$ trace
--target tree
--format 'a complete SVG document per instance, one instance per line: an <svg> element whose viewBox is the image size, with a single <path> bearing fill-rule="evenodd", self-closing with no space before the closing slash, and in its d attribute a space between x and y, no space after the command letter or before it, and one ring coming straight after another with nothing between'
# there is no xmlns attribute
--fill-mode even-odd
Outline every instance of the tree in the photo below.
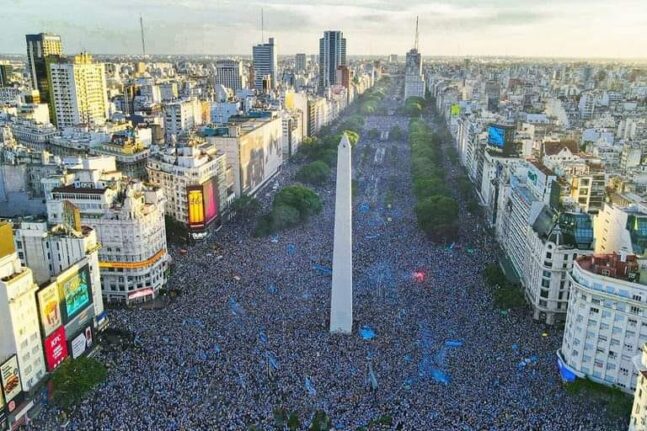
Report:
<svg viewBox="0 0 647 431"><path fill-rule="evenodd" d="M425 104L425 100L420 97L409 97L405 102L404 110L405 114L409 116L414 117L420 116L424 108Z"/></svg>
<svg viewBox="0 0 647 431"><path fill-rule="evenodd" d="M372 129L368 131L368 135L369 139L376 139L380 137L380 133L376 128L372 128Z"/></svg>
<svg viewBox="0 0 647 431"><path fill-rule="evenodd" d="M301 425L300 422L298 415L296 412L291 412L287 422L288 429L292 431L295 431L299 429Z"/></svg>
<svg viewBox="0 0 647 431"><path fill-rule="evenodd" d="M256 216L259 212L261 208L260 202L255 198L248 195L243 194L238 198L231 204L231 211L237 215L235 216L245 220L251 219Z"/></svg>
<svg viewBox="0 0 647 431"><path fill-rule="evenodd" d="M311 424L308 431L328 431L332 426L330 417L326 413L325 411L321 410L317 410L314 415L312 419Z"/></svg>
<svg viewBox="0 0 647 431"><path fill-rule="evenodd" d="M55 403L62 408L70 408L81 400L93 388L105 380L107 373L105 366L95 359L88 357L81 357L76 359L68 358L57 368L52 377L52 382L54 390L53 397Z"/></svg>
<svg viewBox="0 0 647 431"><path fill-rule="evenodd" d="M297 209L300 215L300 220L303 221L307 220L310 216L320 212L323 206L319 197L313 190L301 185L294 185L283 188L276 196L273 201L273 208L285 205Z"/></svg>
<svg viewBox="0 0 647 431"><path fill-rule="evenodd" d="M330 168L325 162L321 161L316 161L302 167L296 174L296 179L302 182L316 185L324 183L328 179L330 175Z"/></svg>
<svg viewBox="0 0 647 431"><path fill-rule="evenodd" d="M297 225L300 221L300 215L299 211L295 208L291 206L285 205L278 205L273 208L271 215L272 215L272 231L274 232L278 231Z"/></svg>
<svg viewBox="0 0 647 431"><path fill-rule="evenodd" d="M434 195L418 202L415 207L415 211L419 225L424 232L431 238L436 241L445 240L451 240L455 239L458 233L458 219L459 207L456 201L452 198L440 195Z"/></svg>
<svg viewBox="0 0 647 431"><path fill-rule="evenodd" d="M414 193L418 199L423 199L427 197L434 195L441 195L450 196L450 193L447 187L445 181L438 177L431 177L429 178L422 178L414 180Z"/></svg>

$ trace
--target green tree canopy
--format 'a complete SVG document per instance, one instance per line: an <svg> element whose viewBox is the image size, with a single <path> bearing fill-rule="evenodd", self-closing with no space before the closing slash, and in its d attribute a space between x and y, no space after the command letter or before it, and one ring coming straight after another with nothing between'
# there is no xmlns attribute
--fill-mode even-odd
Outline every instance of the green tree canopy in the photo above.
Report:
<svg viewBox="0 0 647 431"><path fill-rule="evenodd" d="M438 241L443 240L454 240L458 233L458 221L459 207L456 201L450 197L439 195L433 195L418 202L415 207L415 211L418 222L422 230L434 240Z"/></svg>
<svg viewBox="0 0 647 431"><path fill-rule="evenodd" d="M53 397L55 403L61 407L65 408L69 408L81 401L86 394L93 388L105 380L107 373L105 366L95 359L88 357L82 357L75 359L69 358L62 363L55 371L52 377L52 382L54 390Z"/></svg>
<svg viewBox="0 0 647 431"><path fill-rule="evenodd" d="M245 194L244 194L232 202L231 207L231 211L235 213L237 218L238 217L242 219L247 220L256 216L260 212L261 206L260 202L255 198Z"/></svg>
<svg viewBox="0 0 647 431"><path fill-rule="evenodd" d="M307 220L310 216L320 212L323 207L319 197L313 190L301 185L292 185L284 188L276 195L273 201L273 208L284 206L289 206L295 208L299 213L301 222Z"/></svg>
<svg viewBox="0 0 647 431"><path fill-rule="evenodd" d="M330 169L326 162L320 161L316 161L303 166L296 174L296 179L300 181L305 183L318 185L324 183L329 178L330 174Z"/></svg>

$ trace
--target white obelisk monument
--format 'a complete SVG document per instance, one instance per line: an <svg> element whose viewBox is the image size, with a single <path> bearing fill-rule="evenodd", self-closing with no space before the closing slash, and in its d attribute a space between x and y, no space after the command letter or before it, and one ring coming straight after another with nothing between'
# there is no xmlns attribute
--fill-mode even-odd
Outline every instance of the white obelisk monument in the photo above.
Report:
<svg viewBox="0 0 647 431"><path fill-rule="evenodd" d="M333 265L330 322L330 332L351 334L353 322L352 277L352 210L351 171L351 144L346 134L344 134L338 146L335 218L334 235Z"/></svg>

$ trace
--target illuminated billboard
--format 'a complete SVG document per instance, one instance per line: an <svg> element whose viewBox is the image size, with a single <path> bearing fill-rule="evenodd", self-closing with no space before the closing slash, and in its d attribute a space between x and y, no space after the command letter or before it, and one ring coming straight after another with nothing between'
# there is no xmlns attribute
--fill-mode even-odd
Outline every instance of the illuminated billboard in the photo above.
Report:
<svg viewBox="0 0 647 431"><path fill-rule="evenodd" d="M64 359L68 357L68 353L65 328L61 326L48 337L44 340L44 347L47 371L51 371L60 365Z"/></svg>
<svg viewBox="0 0 647 431"><path fill-rule="evenodd" d="M490 146L502 151L507 148L513 143L514 135L514 128L510 126L499 125L495 124L488 125L487 131L488 137L487 141Z"/></svg>
<svg viewBox="0 0 647 431"><path fill-rule="evenodd" d="M22 398L23 393L18 363L16 355L13 356L0 365L0 378L2 385L3 393L7 406L7 410L11 413Z"/></svg>
<svg viewBox="0 0 647 431"><path fill-rule="evenodd" d="M207 181L203 185L204 210L205 218L205 224L207 225L211 223L218 215L218 188L217 181L215 177L214 177Z"/></svg>
<svg viewBox="0 0 647 431"><path fill-rule="evenodd" d="M204 227L205 223L204 204L203 190L201 186L187 186L188 214L188 225L192 228Z"/></svg>
<svg viewBox="0 0 647 431"><path fill-rule="evenodd" d="M61 309L64 323L69 322L73 317L84 309L92 300L90 281L88 266L86 265L66 278L63 278L63 281L57 281L59 290L59 296L61 303Z"/></svg>
<svg viewBox="0 0 647 431"><path fill-rule="evenodd" d="M5 426L6 428L6 421L5 423L6 418L5 407L5 402L3 392L1 386L0 388L0 429L4 429Z"/></svg>
<svg viewBox="0 0 647 431"><path fill-rule="evenodd" d="M45 337L48 336L62 324L62 319L60 309L60 302L57 285L54 283L37 292L37 296L39 308L39 315L42 329Z"/></svg>
<svg viewBox="0 0 647 431"><path fill-rule="evenodd" d="M461 109L460 105L458 104L452 104L450 110L450 112L451 116L456 117L460 115Z"/></svg>
<svg viewBox="0 0 647 431"><path fill-rule="evenodd" d="M188 224L191 229L200 229L206 227L218 217L219 205L219 197L217 180L215 177L198 186L187 186L188 220Z"/></svg>
<svg viewBox="0 0 647 431"><path fill-rule="evenodd" d="M93 346L93 340L92 325L88 326L79 334L70 341L70 346L69 350L73 359L75 359L82 355Z"/></svg>

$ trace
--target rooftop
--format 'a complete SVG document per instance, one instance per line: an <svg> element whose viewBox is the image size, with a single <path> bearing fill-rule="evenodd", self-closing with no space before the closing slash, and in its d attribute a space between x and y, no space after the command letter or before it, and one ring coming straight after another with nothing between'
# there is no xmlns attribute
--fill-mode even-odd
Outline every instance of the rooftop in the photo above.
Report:
<svg viewBox="0 0 647 431"><path fill-rule="evenodd" d="M619 254L615 252L611 254L601 254L589 256L582 256L577 259L577 263L583 270L607 277L638 283L640 278L640 268L636 255L629 255L625 253Z"/></svg>

